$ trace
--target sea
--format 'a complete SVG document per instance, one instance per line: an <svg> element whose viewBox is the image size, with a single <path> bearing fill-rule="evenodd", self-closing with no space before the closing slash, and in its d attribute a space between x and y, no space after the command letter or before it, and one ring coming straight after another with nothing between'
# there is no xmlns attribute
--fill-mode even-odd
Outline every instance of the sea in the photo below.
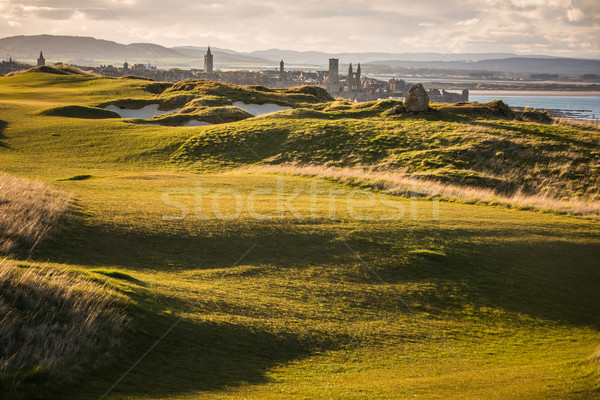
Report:
<svg viewBox="0 0 600 400"><path fill-rule="evenodd" d="M552 92L548 93L532 92L522 94L518 93L501 91L472 91L469 95L469 101L486 102L498 99L513 107L527 107L547 110L556 115L571 119L588 120L600 120L600 94L592 95L584 92L575 94L567 92Z"/></svg>

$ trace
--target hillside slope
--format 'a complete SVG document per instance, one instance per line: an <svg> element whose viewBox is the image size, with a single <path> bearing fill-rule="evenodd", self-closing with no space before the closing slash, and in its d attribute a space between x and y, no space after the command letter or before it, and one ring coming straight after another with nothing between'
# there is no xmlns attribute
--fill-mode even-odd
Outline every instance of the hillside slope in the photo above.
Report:
<svg viewBox="0 0 600 400"><path fill-rule="evenodd" d="M396 101L357 104L333 100L312 86L278 91L194 81L173 85L134 79L118 79L37 71L0 78L0 169L17 177L42 180L73 199L71 216L30 255L17 253L2 259L11 270L0 274L0 315L16 308L24 318L8 319L17 330L41 321L69 334L86 327L83 343L73 340L77 363L65 356L53 366L70 368L68 381L54 379L53 367L31 371L35 359L22 370L0 365L1 391L17 377L22 384L11 398L68 399L344 399L595 399L600 392L600 378L597 361L600 338L600 272L600 234L596 218L453 201L438 202L435 196L387 194L375 177L372 182L310 178L279 170L292 161L296 167L344 167L384 174L398 173L484 188L499 178L509 191L529 169L528 187L533 191L547 186L567 197L594 202L597 177L582 166L597 167L598 126L528 122L520 115L498 115L499 104L462 104L449 112L437 104L430 113L392 116L386 112ZM291 110L199 127L148 125L142 123L192 114L228 112L244 102L287 105ZM139 111L151 105L153 110L171 112L155 118L103 118L97 107L116 103ZM554 163L576 173L570 176L540 170ZM17 345L23 360L39 353ZM87 315L85 305L96 318L81 324L78 316Z"/></svg>

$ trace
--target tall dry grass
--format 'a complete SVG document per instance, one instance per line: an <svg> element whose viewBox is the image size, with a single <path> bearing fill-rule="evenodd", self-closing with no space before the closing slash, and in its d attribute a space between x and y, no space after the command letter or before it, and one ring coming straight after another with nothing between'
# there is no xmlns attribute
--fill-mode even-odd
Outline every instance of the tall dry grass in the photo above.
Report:
<svg viewBox="0 0 600 400"><path fill-rule="evenodd" d="M69 196L59 192L42 183L19 179L4 173L0 173L0 252L6 253L21 248L31 251L42 240L67 210L70 200Z"/></svg>
<svg viewBox="0 0 600 400"><path fill-rule="evenodd" d="M52 268L20 267L9 261L2 261L0 266L0 394L9 390L8 385L18 386L24 378L59 384L69 382L81 371L95 366L106 358L118 345L125 321L124 307L114 292L97 283L66 271Z"/></svg>
<svg viewBox="0 0 600 400"><path fill-rule="evenodd" d="M519 190L512 194L503 194L491 189L443 183L421 179L396 171L377 171L371 168L361 167L336 168L314 165L281 164L275 165L256 166L242 170L249 171L298 175L323 178L354 185L367 186L392 194L400 195L439 196L442 200L447 199L457 200L469 203L476 203L507 206L513 208L539 210L596 217L600 217L600 201L585 201L576 199L562 200L555 194L548 192L537 194L526 194Z"/></svg>

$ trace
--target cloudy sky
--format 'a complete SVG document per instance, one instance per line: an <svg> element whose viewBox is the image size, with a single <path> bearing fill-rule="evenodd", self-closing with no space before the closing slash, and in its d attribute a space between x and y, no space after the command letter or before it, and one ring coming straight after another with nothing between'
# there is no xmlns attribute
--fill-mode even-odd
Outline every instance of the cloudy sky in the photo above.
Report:
<svg viewBox="0 0 600 400"><path fill-rule="evenodd" d="M179 45L204 45L209 42L214 46L244 51L274 48L334 52L379 51L396 52L506 52L600 58L600 0L303 0L67 0L0 0L0 37L18 35L43 34L90 36L125 43L144 41L170 46Z"/></svg>

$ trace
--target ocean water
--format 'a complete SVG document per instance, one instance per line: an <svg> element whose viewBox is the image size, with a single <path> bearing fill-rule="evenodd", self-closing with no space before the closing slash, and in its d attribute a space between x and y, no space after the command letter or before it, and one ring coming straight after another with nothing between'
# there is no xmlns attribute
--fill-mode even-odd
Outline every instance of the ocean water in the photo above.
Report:
<svg viewBox="0 0 600 400"><path fill-rule="evenodd" d="M565 117L574 119L595 120L600 120L600 96L584 95L526 95L495 93L486 94L478 93L469 95L469 101L486 102L498 99L503 101L512 107L528 107L561 112Z"/></svg>

